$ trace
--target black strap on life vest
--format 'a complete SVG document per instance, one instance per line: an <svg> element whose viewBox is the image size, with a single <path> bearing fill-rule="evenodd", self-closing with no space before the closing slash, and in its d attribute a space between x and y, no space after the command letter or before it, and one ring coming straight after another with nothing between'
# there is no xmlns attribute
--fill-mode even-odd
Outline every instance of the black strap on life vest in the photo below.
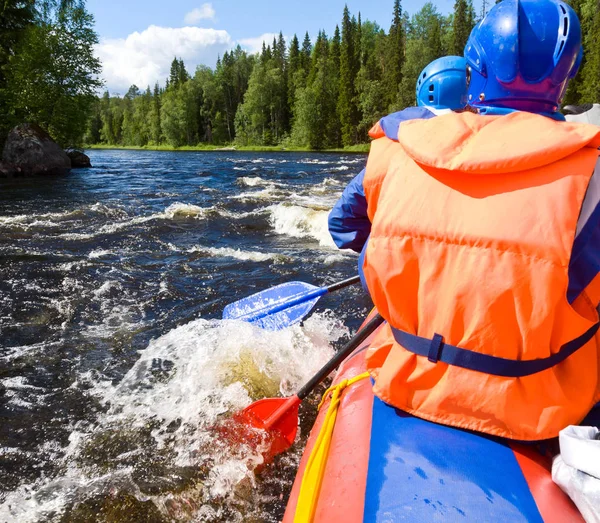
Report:
<svg viewBox="0 0 600 523"><path fill-rule="evenodd" d="M548 369L562 362L582 347L593 337L600 327L600 323L596 323L581 336L563 345L558 352L548 357L534 360L514 360L492 356L453 346L445 343L442 336L436 333L432 339L420 337L392 327L392 331L395 341L409 351L417 355L426 357L433 363L441 362L451 365L492 375L517 378L531 375Z"/></svg>

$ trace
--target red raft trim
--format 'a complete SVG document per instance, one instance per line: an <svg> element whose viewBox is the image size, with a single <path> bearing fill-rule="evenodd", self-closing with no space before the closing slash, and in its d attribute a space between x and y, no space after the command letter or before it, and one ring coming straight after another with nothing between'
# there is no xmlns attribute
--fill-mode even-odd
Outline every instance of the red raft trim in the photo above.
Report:
<svg viewBox="0 0 600 523"><path fill-rule="evenodd" d="M540 513L545 523L562 523L566 521L571 523L584 522L583 518L574 504L566 494L552 481L551 472L551 459L540 454L533 448L517 444L510 444Z"/></svg>
<svg viewBox="0 0 600 523"><path fill-rule="evenodd" d="M339 410L332 438L329 455L319 497L319 501L315 515L315 521L344 521L345 523L362 522L363 518L369 456L373 398L371 380L361 380L345 390L342 396ZM302 457L282 523L293 523L300 488L306 465L324 420L327 409L325 404L318 415ZM343 363L333 382L335 384L365 372L364 350L370 345L371 337L350 358Z"/></svg>

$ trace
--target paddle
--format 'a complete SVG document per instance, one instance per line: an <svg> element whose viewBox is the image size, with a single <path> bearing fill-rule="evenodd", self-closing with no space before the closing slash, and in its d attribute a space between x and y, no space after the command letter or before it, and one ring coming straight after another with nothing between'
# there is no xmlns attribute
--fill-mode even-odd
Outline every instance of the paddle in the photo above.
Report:
<svg viewBox="0 0 600 523"><path fill-rule="evenodd" d="M377 313L333 358L320 369L317 373L296 395L286 398L269 398L260 400L252 404L234 416L235 421L241 424L264 430L269 434L269 451L264 453L268 459L287 450L293 443L296 436L298 424L298 410L301 402L336 368L364 341L382 324L384 319Z"/></svg>
<svg viewBox="0 0 600 523"><path fill-rule="evenodd" d="M326 287L321 288L302 282L289 282L273 287L237 301L226 306L223 312L223 319L236 319L254 323L263 328L270 330L280 330L301 321L312 309L320 298L323 295L360 282L359 275Z"/></svg>

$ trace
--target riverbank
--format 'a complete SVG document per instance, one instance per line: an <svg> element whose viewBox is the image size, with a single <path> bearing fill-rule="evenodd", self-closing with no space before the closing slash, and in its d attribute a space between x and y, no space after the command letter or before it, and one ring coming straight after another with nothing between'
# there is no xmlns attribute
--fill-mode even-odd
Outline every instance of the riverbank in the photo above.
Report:
<svg viewBox="0 0 600 523"><path fill-rule="evenodd" d="M195 146L190 146L174 147L166 145L128 146L104 144L86 145L84 149L109 150L131 150L154 151L167 151L171 152L182 151L219 151L262 152L284 152L339 153L362 154L368 153L370 148L370 144L360 144L343 148L315 151L308 148L295 147L293 148L278 146L220 146L204 144Z"/></svg>

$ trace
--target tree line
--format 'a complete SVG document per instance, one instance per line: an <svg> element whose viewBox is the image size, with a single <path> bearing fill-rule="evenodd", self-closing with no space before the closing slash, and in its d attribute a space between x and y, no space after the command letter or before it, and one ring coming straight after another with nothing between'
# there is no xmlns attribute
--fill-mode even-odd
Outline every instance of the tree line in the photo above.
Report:
<svg viewBox="0 0 600 523"><path fill-rule="evenodd" d="M430 1L411 16L403 10L401 0L393 0L391 25L387 30L345 8L339 25L329 35L322 29L313 41L308 34L286 41L281 33L259 53L251 54L238 47L222 55L214 68L199 66L191 76L180 58L174 58L167 82L142 90L133 85L124 96L99 95L101 66L92 49L98 40L91 15L86 11L85 0L6 0L0 3L0 145L11 127L24 121L40 124L63 146L94 144L147 146L178 146L206 144L279 145L317 149L342 147L366 142L368 129L384 114L415 104L415 85L418 74L431 60L449 54L461 55L472 27L484 16L492 2L483 0L481 10L476 13L471 0L456 0L453 12L444 17ZM564 104L576 104L600 102L600 0L569 0L581 20L585 52L580 74L571 82Z"/></svg>
<svg viewBox="0 0 600 523"><path fill-rule="evenodd" d="M6 0L0 3L0 146L11 128L20 123L28 122L35 123L46 129L57 142L66 147L81 144L98 92L102 85L99 76L101 69L99 60L93 56L93 47L98 41L93 25L93 17L86 11L85 0Z"/></svg>
<svg viewBox="0 0 600 523"><path fill-rule="evenodd" d="M317 149L350 146L367 141L367 131L377 119L389 112L415 104L415 83L420 70L434 59L447 54L461 54L471 29L482 13L475 13L471 0L457 0L453 14L444 17L431 1L411 17L403 11L401 0L394 0L392 24L386 31L375 22L361 19L361 14L353 15L345 8L340 23L330 36L322 29L313 42L307 32L301 40L295 34L288 43L281 34L254 56L239 47L221 56L214 69L200 65L191 78L179 57L173 60L169 77L163 87L157 84L142 91L134 84L122 98L105 92L97 101L86 138L89 143L139 146L168 144L175 147L187 145L236 143L242 145L288 145Z"/></svg>

